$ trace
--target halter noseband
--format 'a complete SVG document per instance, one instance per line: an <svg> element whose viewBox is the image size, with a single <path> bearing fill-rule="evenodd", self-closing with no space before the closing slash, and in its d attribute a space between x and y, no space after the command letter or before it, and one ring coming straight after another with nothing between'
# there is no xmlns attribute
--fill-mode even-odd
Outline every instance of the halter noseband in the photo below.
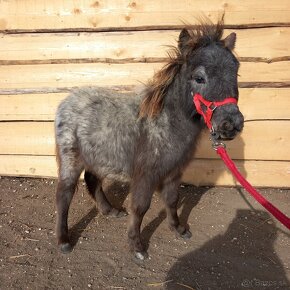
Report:
<svg viewBox="0 0 290 290"><path fill-rule="evenodd" d="M193 101L198 113L203 116L205 122L208 128L212 131L213 129L212 125L211 120L213 113L216 108L230 103L237 104L237 99L236 99L232 97L225 98L223 101L216 102L212 102L207 100L203 98L200 94L196 93L193 97ZM206 110L204 113L201 106L202 103L205 107L206 105Z"/></svg>

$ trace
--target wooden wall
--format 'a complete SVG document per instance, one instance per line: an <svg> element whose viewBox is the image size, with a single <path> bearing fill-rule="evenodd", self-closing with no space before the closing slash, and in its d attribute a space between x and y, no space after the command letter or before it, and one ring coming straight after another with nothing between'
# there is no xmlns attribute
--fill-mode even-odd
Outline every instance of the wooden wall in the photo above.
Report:
<svg viewBox="0 0 290 290"><path fill-rule="evenodd" d="M234 30L237 34L236 52L241 62L239 82L240 86L240 107L246 118L245 129L241 136L228 144L230 154L236 161L238 166L255 186L290 187L290 7L290 0L245 0L213 1L193 0L138 0L134 1L82 0L69 1L61 0L0 1L0 175L56 177L56 169L53 130L53 122L55 110L58 104L67 94L72 87L88 85L109 86L119 90L131 90L152 76L166 61L166 45L174 45L183 21L195 24L195 17L204 14L214 21L225 11L226 35ZM184 175L184 181L200 185L231 185L236 183L211 148L207 134L204 134L199 149Z"/></svg>

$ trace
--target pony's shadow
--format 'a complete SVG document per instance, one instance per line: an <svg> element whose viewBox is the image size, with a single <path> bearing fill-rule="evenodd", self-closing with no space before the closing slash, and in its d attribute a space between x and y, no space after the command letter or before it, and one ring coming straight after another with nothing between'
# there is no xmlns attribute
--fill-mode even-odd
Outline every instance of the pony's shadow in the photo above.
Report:
<svg viewBox="0 0 290 290"><path fill-rule="evenodd" d="M70 228L70 243L73 249L78 242L84 231L94 218L97 216L98 212L96 208L97 207L93 207L88 213L75 224Z"/></svg>
<svg viewBox="0 0 290 290"><path fill-rule="evenodd" d="M125 201L129 192L129 184L124 184L113 182L107 180L103 183L105 194L108 200L112 205L115 208L124 210L123 205ZM70 243L73 249L77 243L82 236L82 234L87 227L92 221L99 213L95 205L90 211L75 224L70 228ZM84 191L87 191L86 187ZM93 199L92 202L93 204Z"/></svg>
<svg viewBox="0 0 290 290"><path fill-rule="evenodd" d="M239 209L225 233L218 235L207 242L199 248L179 258L169 271L166 278L167 283L165 289L169 290L196 289L290 289L290 283L286 275L282 262L276 253L274 246L279 231L271 217L267 212L259 210L254 211L246 209ZM290 234L281 231L287 238Z"/></svg>
<svg viewBox="0 0 290 290"><path fill-rule="evenodd" d="M179 217L182 224L187 224L188 219L190 214L192 210L198 203L202 196L210 187L196 187L191 185L183 184L179 189L179 193L180 197L179 201L178 206L180 213ZM122 209L124 208L123 205L129 193L129 185L125 184L114 183L105 187L106 196L110 202L115 208ZM84 231L87 227L92 221L99 213L95 205L89 212L70 228L70 242L73 249L78 242ZM142 239L147 250L148 249L151 237L160 225L166 218L166 214L165 210L161 210L158 215L148 224L144 227L141 233Z"/></svg>
<svg viewBox="0 0 290 290"><path fill-rule="evenodd" d="M190 185L186 184L182 184L179 190L179 201L178 205L179 217L181 224L185 225L189 228L187 224L190 214L192 210L198 203L203 195L208 191L210 187L197 187ZM152 236L157 229L160 225L166 218L166 213L164 208L159 213L157 217L156 217L148 224L144 227L141 233L142 240L147 250L149 248L150 240Z"/></svg>

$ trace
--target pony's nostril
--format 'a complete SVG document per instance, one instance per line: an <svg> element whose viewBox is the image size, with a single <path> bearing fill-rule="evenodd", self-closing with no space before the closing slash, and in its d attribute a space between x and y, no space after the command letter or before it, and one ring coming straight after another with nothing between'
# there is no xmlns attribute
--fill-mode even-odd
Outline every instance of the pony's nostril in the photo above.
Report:
<svg viewBox="0 0 290 290"><path fill-rule="evenodd" d="M231 122L225 121L221 124L221 129L225 131L232 131L234 130L234 126Z"/></svg>
<svg viewBox="0 0 290 290"><path fill-rule="evenodd" d="M229 121L224 121L220 124L219 128L219 132L221 140L233 140L238 133L239 132L237 128L236 129L235 124Z"/></svg>

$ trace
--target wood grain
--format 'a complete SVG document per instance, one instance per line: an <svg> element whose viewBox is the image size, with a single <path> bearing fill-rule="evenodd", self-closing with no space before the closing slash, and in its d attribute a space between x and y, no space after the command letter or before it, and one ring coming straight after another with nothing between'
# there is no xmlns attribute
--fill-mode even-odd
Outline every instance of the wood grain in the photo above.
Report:
<svg viewBox="0 0 290 290"><path fill-rule="evenodd" d="M290 163L281 161L250 161L246 160L244 161L235 161L236 166L253 186L270 187L290 187ZM213 186L235 185L239 185L227 169L221 160L208 160L198 159L192 161L184 173L183 177L183 181L189 183L199 186L211 185Z"/></svg>
<svg viewBox="0 0 290 290"><path fill-rule="evenodd" d="M153 76L154 72L160 69L165 63L142 63L138 64L134 63L124 64L104 64L100 63L96 64L60 64L38 65L14 65L0 66L0 89L23 88L41 88L46 87L50 88L82 86L89 85L109 86L116 85L136 85L146 81ZM278 62L269 64L265 63L259 63L243 62L239 72L240 76L238 81L251 83L252 82L290 82L290 62Z"/></svg>
<svg viewBox="0 0 290 290"><path fill-rule="evenodd" d="M288 121L263 121L249 122L245 123L245 128L241 135L231 142L227 142L227 147L230 155L235 159L258 160L290 160L290 152L289 148L290 138L290 120ZM55 155L54 132L54 122L0 122L0 154L45 155ZM215 151L211 149L211 143L209 140L209 132L205 130L197 147L196 158L218 158Z"/></svg>
<svg viewBox="0 0 290 290"><path fill-rule="evenodd" d="M281 161L235 161L237 166L248 180L253 186L272 187L277 187L281 188L286 187L290 188L290 163ZM57 168L56 161L54 156L36 156L14 155L0 155L0 175L16 176L43 177L57 177ZM231 186L236 185L236 182L227 170L221 160L216 160L194 159L189 165L183 175L183 181L189 183L199 186L217 185L220 186Z"/></svg>
<svg viewBox="0 0 290 290"><path fill-rule="evenodd" d="M195 17L201 15L205 15L215 21L224 11L225 15L225 23L232 26L251 25L283 25L290 23L290 13L289 2L286 0L269 1L265 0L256 1L246 0L242 2L235 0L223 1L215 0L211 1L195 0L190 1L184 0L177 1L173 0L162 0L158 1L150 0L140 0L130 1L126 0L114 1L102 0L104 1L84 0L69 1L59 0L29 0L23 1L0 1L0 30L5 31L53 31L73 30L77 31L94 30L138 29L144 29L180 26L183 21L192 23L196 22Z"/></svg>
<svg viewBox="0 0 290 290"><path fill-rule="evenodd" d="M47 93L0 95L0 121L26 121L24 120L33 121L50 121L54 120L56 109L61 100L62 100L70 93L66 92L67 93ZM265 119L269 120L274 119L290 119L290 97L290 88L257 88L245 89L241 88L240 91L239 106L244 115L245 120L261 120Z"/></svg>
<svg viewBox="0 0 290 290"><path fill-rule="evenodd" d="M167 56L167 46L171 45L175 45L180 31L162 31L145 31L98 33L49 33L45 34L41 33L27 34L9 34L1 36L0 59L0 65L14 64L75 63L106 62L157 62L164 61ZM242 61L246 60L270 62L282 60L290 56L290 27L271 27L262 29L254 29L234 30L237 34L237 42L235 50L236 54ZM225 30L224 35L228 35L233 30Z"/></svg>
<svg viewBox="0 0 290 290"><path fill-rule="evenodd" d="M228 151L253 185L259 186L290 187L290 152L289 148L290 134L290 9L289 0L268 1L236 0L221 1L187 0L121 0L117 1L101 0L77 0L73 1L57 0L17 0L13 1L0 1L0 80L0 174L5 175L49 177L56 177L53 121L57 105L69 92L72 88L87 85L108 87L123 91L137 90L161 68L167 60L167 45L175 45L180 29L187 23L198 24L198 17L208 16L214 23L224 13L226 35L233 31L237 32L237 43L235 51L241 62L239 82L240 94L239 106L246 119L245 128L241 136L228 144ZM225 169L215 152L211 150L207 133L204 132L194 159L184 174L184 181L198 185L235 185L233 178Z"/></svg>

